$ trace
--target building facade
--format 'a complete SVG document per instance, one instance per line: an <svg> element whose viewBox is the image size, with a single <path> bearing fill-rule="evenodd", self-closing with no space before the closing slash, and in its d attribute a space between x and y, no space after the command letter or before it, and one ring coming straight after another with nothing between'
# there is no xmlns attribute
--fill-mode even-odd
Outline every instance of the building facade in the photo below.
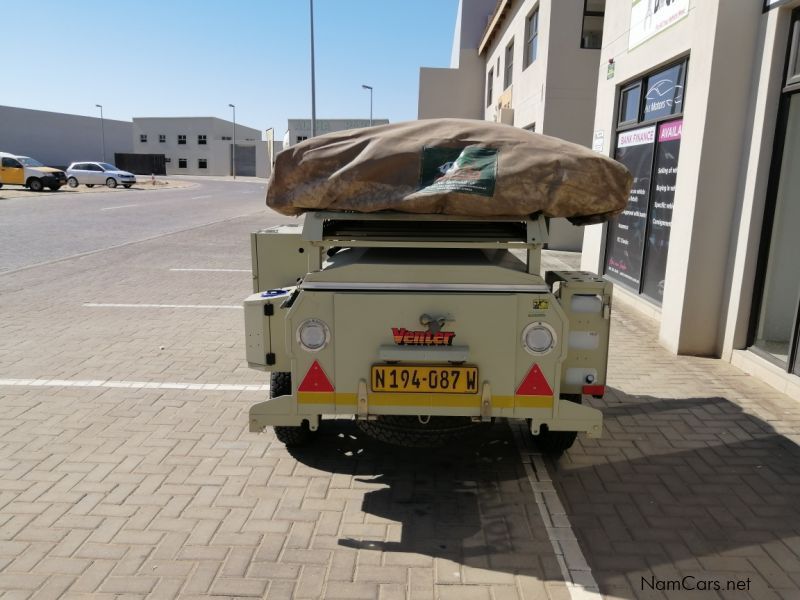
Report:
<svg viewBox="0 0 800 600"><path fill-rule="evenodd" d="M72 162L83 161L104 161L113 162L115 153L128 153L132 151L132 122L91 117L5 106L0 106L0 151L34 158L47 165L65 168Z"/></svg>
<svg viewBox="0 0 800 600"><path fill-rule="evenodd" d="M166 163L167 175L204 175L225 176L232 175L235 154L236 176L268 177L271 171L270 155L267 142L262 140L261 131L236 123L235 128L236 152L233 148L234 122L212 117L155 117L151 118L134 118L132 134L134 152L140 154L164 154Z"/></svg>
<svg viewBox="0 0 800 600"><path fill-rule="evenodd" d="M800 245L797 234L800 225L800 1L674 0L670 3L629 0L607 4L600 64L596 74L597 98L593 129L593 148L625 163L635 177L626 212L606 224L586 228L581 266L615 281L615 297L652 316L660 322L660 343L675 353L721 357L800 399Z"/></svg>
<svg viewBox="0 0 800 600"><path fill-rule="evenodd" d="M429 118L446 116L490 120L553 136L586 146L591 146L594 119L596 84L606 0L460 0L450 70L422 68L420 75L419 118ZM571 225L566 219L551 219L550 224L550 248L578 251L582 246L583 228ZM453 89L459 89L464 97L454 98ZM452 59L459 56L457 65Z"/></svg>
<svg viewBox="0 0 800 600"><path fill-rule="evenodd" d="M316 119L316 135L321 135L332 132L367 127L371 125L384 125L389 123L389 119L373 119L371 123L369 119ZM284 136L282 148L287 148L311 137L311 119L289 119L287 130Z"/></svg>

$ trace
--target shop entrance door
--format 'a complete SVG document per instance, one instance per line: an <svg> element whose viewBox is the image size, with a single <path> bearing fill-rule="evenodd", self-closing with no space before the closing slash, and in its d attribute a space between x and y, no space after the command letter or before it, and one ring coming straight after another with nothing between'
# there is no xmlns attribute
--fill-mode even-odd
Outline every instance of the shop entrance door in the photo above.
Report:
<svg viewBox="0 0 800 600"><path fill-rule="evenodd" d="M783 131L782 156L776 158L780 163L780 172L774 176L777 180L771 230L765 230L769 244L754 342L755 347L785 369L797 373L800 369L797 358L798 336L798 311L800 307L800 264L798 248L798 233L800 229L800 171L797 167L800 162L800 93L795 93L784 97L781 123Z"/></svg>

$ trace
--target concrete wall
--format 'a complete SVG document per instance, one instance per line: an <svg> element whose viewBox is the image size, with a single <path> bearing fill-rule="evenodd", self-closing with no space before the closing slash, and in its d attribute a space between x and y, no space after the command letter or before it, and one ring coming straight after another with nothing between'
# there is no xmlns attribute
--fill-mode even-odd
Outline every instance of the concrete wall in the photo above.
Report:
<svg viewBox="0 0 800 600"><path fill-rule="evenodd" d="M32 157L47 165L66 167L72 162L103 160L101 137L101 123L99 118L4 106L0 106L0 151ZM105 160L113 162L115 152L132 152L132 122L104 119L103 124L105 143Z"/></svg>
<svg viewBox="0 0 800 600"><path fill-rule="evenodd" d="M233 132L233 122L211 117L155 117L153 118L133 118L133 144L135 153L146 153L163 154L171 160L166 164L167 174L227 176L231 174L231 151ZM262 135L260 130L244 126L236 123L236 147L256 146L256 177L268 177L271 171L271 167L267 150L267 142L261 140ZM178 167L180 158L187 158L187 168L183 169ZM207 169L201 169L198 165L199 159L207 159ZM186 135L186 145L178 145L178 135ZM206 135L206 144L202 145L198 143L198 135ZM147 134L147 142L140 142L141 134ZM166 135L165 143L159 141L159 135Z"/></svg>
<svg viewBox="0 0 800 600"><path fill-rule="evenodd" d="M420 68L418 111L418 119L453 117L452 118L483 119L484 71L484 61L473 48L460 51L459 68L432 68L424 67Z"/></svg>
<svg viewBox="0 0 800 600"><path fill-rule="evenodd" d="M484 83L492 70L493 80L493 96L489 105L484 97L483 119L498 120L500 106L513 108L513 126L529 128L536 126L534 131L591 147L598 68L601 51L580 48L584 0L524 0L513 2L484 54ZM565 219L552 219L550 225L550 248L562 250L580 250L583 242L583 227L575 227ZM526 20L537 8L539 12L537 54L536 59L526 67L524 60ZM513 38L514 45L512 85L504 89L505 51Z"/></svg>
<svg viewBox="0 0 800 600"><path fill-rule="evenodd" d="M454 118L483 119L485 102L485 61L478 53L478 48L490 17L496 4L496 0L460 0L454 29L450 68L438 68L422 67L420 71L418 109L418 119L450 117Z"/></svg>

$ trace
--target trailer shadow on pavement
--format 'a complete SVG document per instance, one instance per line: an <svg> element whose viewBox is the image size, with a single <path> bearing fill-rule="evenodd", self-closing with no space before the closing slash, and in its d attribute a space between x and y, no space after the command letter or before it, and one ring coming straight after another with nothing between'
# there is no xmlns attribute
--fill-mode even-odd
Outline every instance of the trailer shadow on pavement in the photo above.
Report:
<svg viewBox="0 0 800 600"><path fill-rule="evenodd" d="M604 412L606 434L600 441L579 436L579 442L560 458L547 460L549 470L576 537L602 593L615 598L670 598L693 592L695 598L800 598L800 447L724 397L674 399L627 395L612 389L604 401L594 401ZM357 480L386 486L364 493L361 509L373 521L401 523L398 539L340 538L339 546L395 553L415 553L452 561L454 583L458 582L458 564L493 572L499 577L510 574L550 581L564 581L508 423L500 420L488 433L445 448L422 451L390 447L368 439L349 420L324 421L313 449L291 451L296 460L320 470L351 475Z"/></svg>
<svg viewBox="0 0 800 600"><path fill-rule="evenodd" d="M443 448L429 449L408 449L386 445L372 440L361 432L351 420L322 421L318 437L311 449L291 449L294 459L315 469L350 475L357 481L385 486L365 493L359 511L366 513L368 522L401 524L399 536L394 539L374 539L368 536L339 538L339 545L348 548L407 554L420 554L453 562L453 568L448 570L443 562L437 570L437 583L490 583L491 572L504 573L511 584L511 574L544 580L561 580L560 569L556 560L509 426L505 421L499 421L490 429ZM459 564L477 569L459 573Z"/></svg>
<svg viewBox="0 0 800 600"><path fill-rule="evenodd" d="M584 438L559 461L550 461L548 467L582 549L602 593L621 598L680 597L691 591L698 597L753 598L800 598L800 447L777 432L766 422L745 412L736 404L722 397L672 399L627 395L615 389L596 405L604 412L606 435L598 441Z"/></svg>

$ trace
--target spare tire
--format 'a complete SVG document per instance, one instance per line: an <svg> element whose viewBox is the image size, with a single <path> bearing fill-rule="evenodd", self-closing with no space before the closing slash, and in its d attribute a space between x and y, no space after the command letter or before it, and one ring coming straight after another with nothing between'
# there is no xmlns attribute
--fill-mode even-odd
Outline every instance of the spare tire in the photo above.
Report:
<svg viewBox="0 0 800 600"><path fill-rule="evenodd" d="M356 420L356 426L367 435L379 441L397 446L419 448L429 448L445 446L468 435L482 433L486 428L491 427L491 423L473 422L470 417L431 416L423 423L418 416L394 415L380 415L374 420Z"/></svg>

